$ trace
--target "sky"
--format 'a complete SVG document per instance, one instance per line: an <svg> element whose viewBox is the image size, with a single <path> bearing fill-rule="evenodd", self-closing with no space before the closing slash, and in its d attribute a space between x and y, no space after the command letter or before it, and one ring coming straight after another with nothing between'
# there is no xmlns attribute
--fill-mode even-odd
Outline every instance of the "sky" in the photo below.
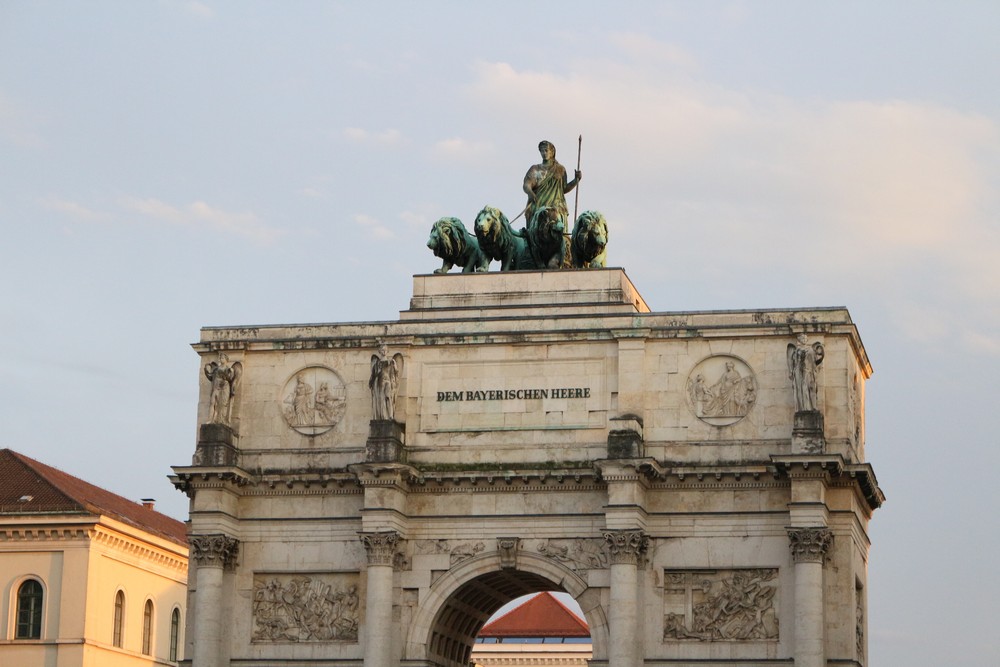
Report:
<svg viewBox="0 0 1000 667"><path fill-rule="evenodd" d="M579 207L603 212L609 224L608 264L624 268L653 311L846 306L857 324L875 372L867 386L867 453L888 500L870 523L869 646L871 665L996 667L1000 662L996 601L1000 595L997 470L1000 456L995 420L1000 363L1000 2L866 2L369 2L7 2L0 3L0 443L133 499L154 497L161 512L185 519L187 500L166 481L172 465L188 465L195 446L200 360L190 347L202 326L391 320L408 307L413 277L441 266L425 245L432 221L451 215L470 223L487 203L514 216L524 205L521 181L543 138L554 142L561 162L572 169L581 135Z"/></svg>

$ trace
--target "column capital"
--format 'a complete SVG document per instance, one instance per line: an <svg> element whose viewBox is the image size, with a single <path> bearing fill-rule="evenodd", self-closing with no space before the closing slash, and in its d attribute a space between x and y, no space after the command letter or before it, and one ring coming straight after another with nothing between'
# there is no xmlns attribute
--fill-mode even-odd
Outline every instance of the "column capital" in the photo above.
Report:
<svg viewBox="0 0 1000 667"><path fill-rule="evenodd" d="M369 566L374 565L394 566L397 544L401 538L400 534L395 531L380 531L378 532L358 532L359 537L366 551Z"/></svg>
<svg viewBox="0 0 1000 667"><path fill-rule="evenodd" d="M610 564L627 564L638 565L647 549L650 538L644 531L629 529L602 530L609 557Z"/></svg>
<svg viewBox="0 0 1000 667"><path fill-rule="evenodd" d="M239 540L230 536L221 533L204 535L195 535L190 537L189 542L192 550L191 555L198 566L220 567L230 570L235 568L239 552Z"/></svg>
<svg viewBox="0 0 1000 667"><path fill-rule="evenodd" d="M791 528L787 529L790 542L789 544L794 562L823 562L833 541L833 533L826 527L810 527L808 528Z"/></svg>

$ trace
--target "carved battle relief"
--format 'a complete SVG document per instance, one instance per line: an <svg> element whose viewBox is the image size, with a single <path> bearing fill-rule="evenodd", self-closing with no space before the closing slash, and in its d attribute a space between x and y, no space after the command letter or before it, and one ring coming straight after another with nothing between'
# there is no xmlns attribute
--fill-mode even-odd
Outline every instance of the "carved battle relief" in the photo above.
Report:
<svg viewBox="0 0 1000 667"><path fill-rule="evenodd" d="M353 573L268 574L254 573L252 614L253 618L252 642L322 642L333 641L356 642L358 638L359 616L358 575Z"/></svg>
<svg viewBox="0 0 1000 667"><path fill-rule="evenodd" d="M778 569L774 568L711 570L666 570L664 574L664 641L769 641L778 639L777 582Z"/></svg>
<svg viewBox="0 0 1000 667"><path fill-rule="evenodd" d="M539 554L565 565L574 571L608 568L609 563L608 554L604 546L606 540L594 538L576 538L574 539L551 539L541 541L536 549Z"/></svg>
<svg viewBox="0 0 1000 667"><path fill-rule="evenodd" d="M346 409L345 387L341 379L333 370L320 366L311 366L300 370L287 381L281 393L281 411L289 426L300 433L307 435L319 435L333 428L344 416Z"/></svg>
<svg viewBox="0 0 1000 667"><path fill-rule="evenodd" d="M756 402L757 394L757 383L755 375L747 363L737 357L728 355L714 355L699 362L690 372L687 382L687 401L690 408L699 419L714 426L728 426L742 420L750 411Z"/></svg>

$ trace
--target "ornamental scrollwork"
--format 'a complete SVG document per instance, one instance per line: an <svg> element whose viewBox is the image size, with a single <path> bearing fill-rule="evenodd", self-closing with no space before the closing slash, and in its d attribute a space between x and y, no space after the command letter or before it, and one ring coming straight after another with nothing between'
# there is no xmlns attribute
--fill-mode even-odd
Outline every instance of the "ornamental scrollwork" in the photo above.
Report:
<svg viewBox="0 0 1000 667"><path fill-rule="evenodd" d="M395 566L397 562L396 546L400 539L399 533L392 531L385 531L381 532L358 532L359 537L366 551L368 565L374 565Z"/></svg>
<svg viewBox="0 0 1000 667"><path fill-rule="evenodd" d="M804 528L788 529L789 544L794 562L823 562L833 541L833 533L827 528L817 527L815 528Z"/></svg>
<svg viewBox="0 0 1000 667"><path fill-rule="evenodd" d="M610 564L627 564L638 565L648 548L650 538L643 530L606 530L601 532L604 538Z"/></svg>
<svg viewBox="0 0 1000 667"><path fill-rule="evenodd" d="M235 567L239 551L239 543L237 539L224 534L194 536L190 537L191 555L198 566L208 566L223 567L230 570Z"/></svg>

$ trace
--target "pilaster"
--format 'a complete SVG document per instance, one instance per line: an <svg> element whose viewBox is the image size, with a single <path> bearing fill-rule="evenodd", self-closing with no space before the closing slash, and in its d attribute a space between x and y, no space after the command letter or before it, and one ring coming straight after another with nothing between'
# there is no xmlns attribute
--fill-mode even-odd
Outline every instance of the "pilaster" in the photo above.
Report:
<svg viewBox="0 0 1000 667"><path fill-rule="evenodd" d="M364 631L365 652L364 667L389 667L395 664L395 635L392 619L394 563L396 559L397 548L401 540L399 533L392 531L360 532L359 536L365 548L367 557L367 583Z"/></svg>
<svg viewBox="0 0 1000 667"><path fill-rule="evenodd" d="M191 557L197 568L197 585L194 602L194 649L193 664L199 667L220 667L229 661L222 653L224 636L221 611L224 607L224 573L235 569L239 553L239 541L230 535L220 534L196 535L190 537Z"/></svg>

